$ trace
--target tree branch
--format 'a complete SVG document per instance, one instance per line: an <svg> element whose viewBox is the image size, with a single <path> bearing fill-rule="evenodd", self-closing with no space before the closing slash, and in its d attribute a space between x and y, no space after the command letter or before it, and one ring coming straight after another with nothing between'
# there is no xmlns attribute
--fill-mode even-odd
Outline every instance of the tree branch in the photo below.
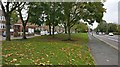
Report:
<svg viewBox="0 0 120 67"><path fill-rule="evenodd" d="M1 0L0 1L1 6L4 16L6 15L5 9L1 1Z"/></svg>
<svg viewBox="0 0 120 67"><path fill-rule="evenodd" d="M11 12L21 5L22 3L22 1L19 5L18 2L15 7L12 8L10 12ZM18 4L18 5L17 6L17 4Z"/></svg>

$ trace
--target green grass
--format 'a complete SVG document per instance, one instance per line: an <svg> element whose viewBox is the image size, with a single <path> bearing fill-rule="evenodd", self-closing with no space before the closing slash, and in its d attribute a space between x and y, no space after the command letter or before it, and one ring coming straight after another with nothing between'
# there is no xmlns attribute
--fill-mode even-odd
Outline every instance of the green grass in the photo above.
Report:
<svg viewBox="0 0 120 67"><path fill-rule="evenodd" d="M81 33L77 34L72 34L72 40L74 41L65 41L67 37L67 35L63 34L61 34L55 35L55 38L53 38L50 36L42 36L26 39L28 40L17 39L19 40L8 41L4 41L2 45L2 52L3 50L2 55L3 59L2 62L3 66L4 64L15 65L13 64L19 65L68 65L72 64L73 65L94 65L94 61L87 46L88 40L88 35L84 33Z"/></svg>

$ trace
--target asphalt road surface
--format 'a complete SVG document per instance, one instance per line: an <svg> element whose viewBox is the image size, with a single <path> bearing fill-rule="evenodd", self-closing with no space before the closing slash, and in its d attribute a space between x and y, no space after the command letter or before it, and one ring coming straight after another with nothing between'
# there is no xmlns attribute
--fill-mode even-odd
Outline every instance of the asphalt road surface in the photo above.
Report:
<svg viewBox="0 0 120 67"><path fill-rule="evenodd" d="M91 52L94 58L96 65L118 65L118 50L113 48L113 47L110 46L106 43L93 36L89 34L89 44L88 45L91 50Z"/></svg>
<svg viewBox="0 0 120 67"><path fill-rule="evenodd" d="M112 36L106 35L98 35L94 34L95 37L106 43L112 47L118 50L118 44L120 43L118 39L119 36L117 35Z"/></svg>

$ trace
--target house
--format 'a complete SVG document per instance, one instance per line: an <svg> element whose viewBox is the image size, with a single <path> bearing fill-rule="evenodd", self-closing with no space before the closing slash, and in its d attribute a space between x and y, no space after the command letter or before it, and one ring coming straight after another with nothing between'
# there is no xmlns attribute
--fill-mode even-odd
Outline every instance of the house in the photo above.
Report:
<svg viewBox="0 0 120 67"><path fill-rule="evenodd" d="M15 37L22 36L23 32L23 26L21 20L18 20L18 22L14 24L13 25L13 36ZM34 24L31 24L29 21L26 26L26 34L27 36L32 35L34 35L35 30L38 26Z"/></svg>
<svg viewBox="0 0 120 67"><path fill-rule="evenodd" d="M5 30L5 26L6 28L5 23L5 18L3 14L2 10L0 10L0 34L2 34Z"/></svg>

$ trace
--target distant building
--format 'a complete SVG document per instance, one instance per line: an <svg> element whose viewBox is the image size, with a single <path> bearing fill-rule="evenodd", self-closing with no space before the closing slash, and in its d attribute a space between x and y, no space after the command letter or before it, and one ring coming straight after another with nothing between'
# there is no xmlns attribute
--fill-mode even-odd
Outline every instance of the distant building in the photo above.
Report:
<svg viewBox="0 0 120 67"><path fill-rule="evenodd" d="M2 10L0 10L0 34L5 31L6 26L5 25L5 18L3 14Z"/></svg>
<svg viewBox="0 0 120 67"><path fill-rule="evenodd" d="M17 20L19 21L11 26L13 26L13 34L15 37L22 36L23 32L23 26L21 20ZM34 25L36 24L31 24L29 21L26 26L26 35L34 35L34 33L35 29L39 26Z"/></svg>

